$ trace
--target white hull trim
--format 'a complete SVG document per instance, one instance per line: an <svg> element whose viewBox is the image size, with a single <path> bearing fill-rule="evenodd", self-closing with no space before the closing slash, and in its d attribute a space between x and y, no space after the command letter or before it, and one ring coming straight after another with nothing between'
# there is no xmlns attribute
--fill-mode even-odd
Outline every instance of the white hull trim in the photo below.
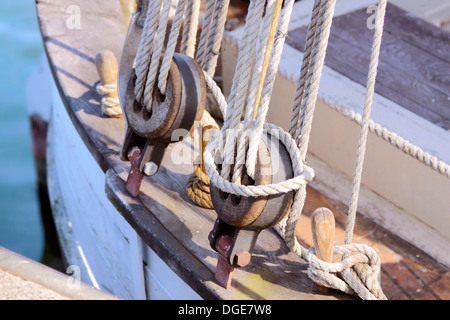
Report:
<svg viewBox="0 0 450 320"><path fill-rule="evenodd" d="M111 203L105 194L105 174L89 151L73 125L67 113L53 80L49 79L52 83L52 108L49 126L47 154L48 186L53 213L66 264L79 267L82 281L104 291L125 299L182 299L193 300L202 298L174 273L142 240Z"/></svg>

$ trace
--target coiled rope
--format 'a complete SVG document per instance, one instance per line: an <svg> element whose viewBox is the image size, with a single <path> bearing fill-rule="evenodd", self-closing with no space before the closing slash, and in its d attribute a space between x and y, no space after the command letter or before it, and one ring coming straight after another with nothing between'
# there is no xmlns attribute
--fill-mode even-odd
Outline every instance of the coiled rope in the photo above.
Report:
<svg viewBox="0 0 450 320"><path fill-rule="evenodd" d="M101 100L101 110L104 115L112 117L118 117L122 116L122 110L119 99L118 97L103 97ZM96 88L97 93L104 96L117 91L117 83L113 83L111 84L105 84L107 85L98 84Z"/></svg>

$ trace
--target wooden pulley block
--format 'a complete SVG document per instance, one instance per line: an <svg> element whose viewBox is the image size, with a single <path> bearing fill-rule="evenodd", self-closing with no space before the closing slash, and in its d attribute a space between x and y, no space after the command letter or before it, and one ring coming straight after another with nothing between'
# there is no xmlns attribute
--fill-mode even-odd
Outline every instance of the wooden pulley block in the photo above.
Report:
<svg viewBox="0 0 450 320"><path fill-rule="evenodd" d="M223 192L212 184L211 189L211 200L218 216L214 227L209 236L210 246L220 254L216 271L216 280L223 286L227 288L230 284L232 275L232 267L242 267L248 264L258 236L263 229L271 228L280 222L289 212L293 202L294 191L282 194L258 197L241 197ZM290 156L284 145L267 133L263 133L258 149L255 177L254 181L244 172L241 182L245 185L264 185L281 182L294 177ZM229 241L226 253L222 252L220 242Z"/></svg>
<svg viewBox="0 0 450 320"><path fill-rule="evenodd" d="M144 174L150 175L155 174L161 163L165 150L170 143L177 142L189 134L196 121L201 121L206 102L206 83L203 72L197 63L189 57L181 54L175 53L170 66L165 94L162 95L156 82L153 92L152 107L150 111L136 99L135 92L136 77L134 67L136 55L142 33L142 29L137 22L141 12L137 12L132 18L125 43L120 64L118 85L119 89L119 96L126 122L127 127L120 158L124 161L130 161L132 165L126 187L132 196L136 197L139 192L140 185ZM173 140L171 135L176 131L177 140Z"/></svg>
<svg viewBox="0 0 450 320"><path fill-rule="evenodd" d="M194 60L184 55L175 53L173 59L169 73L165 95L161 94L156 84L154 90L152 107L150 112L140 102L136 101L134 92L135 78L133 74L129 79L126 95L126 103L123 108L127 123L127 128L141 138L163 142L171 143L174 130L183 129L190 131L195 121L200 121L205 107L206 99L206 82L202 70ZM130 150L126 148L123 151L123 156Z"/></svg>

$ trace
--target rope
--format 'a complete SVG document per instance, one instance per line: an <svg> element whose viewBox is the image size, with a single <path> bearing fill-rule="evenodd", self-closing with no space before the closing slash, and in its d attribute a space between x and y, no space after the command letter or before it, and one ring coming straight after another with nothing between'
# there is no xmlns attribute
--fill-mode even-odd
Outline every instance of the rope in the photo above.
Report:
<svg viewBox="0 0 450 320"><path fill-rule="evenodd" d="M229 4L229 0L217 0L208 2L206 13L196 55L196 59L203 71L207 84L207 110L216 109L220 109L217 105L217 101L227 104L226 103L222 93L213 79L216 67L224 30ZM212 209L213 207L210 195L210 181L206 174L202 171L202 166L194 165L194 172L188 180L186 185L186 189L188 196L192 202L204 208ZM185 46L182 39L181 50L185 50L190 56L194 56L197 26L193 26L189 20L182 37L184 37L190 34L191 40L186 40ZM205 109L202 119L202 128L211 125L219 129L219 126ZM186 16L192 15L198 24L198 13L200 4L197 0L198 4L194 3L194 7L191 14L188 8ZM196 137L192 137L195 143Z"/></svg>
<svg viewBox="0 0 450 320"><path fill-rule="evenodd" d="M334 247L335 253L344 254L344 259L338 263L326 263L314 256L314 247L308 251L299 244L295 236L295 227L304 205L306 194L306 185L314 176L313 170L304 164L315 105L336 1L332 0L316 0L307 38L307 42L289 133L276 126L264 122L270 95L278 65L277 59L281 51L274 42L270 72L264 81L265 86L262 92L257 85L263 82L261 76L265 61L264 56L270 43L268 32L275 15L275 2L268 0L263 17L261 8L254 0L250 5L246 26L238 55L238 61L229 99L228 106L223 106L225 123L220 133L215 136L205 149L205 167L211 182L224 192L247 197L258 197L295 191L294 203L287 218L280 223L279 229L291 250L307 260L309 264L308 275L317 283L352 294L357 293L362 299L386 299L378 282L380 270L380 260L375 251L366 245L350 244ZM262 132L270 133L286 146L291 158L295 177L281 183L259 186L241 186L239 176L243 169L241 159L247 148L249 149L245 163L250 176L256 157L250 149L256 149ZM376 70L382 31L383 19L378 19L378 31L375 35L367 88L366 109L370 107L376 75ZM358 177L361 173L365 145L363 133L358 150L357 167L354 186L359 184ZM289 8L292 2L286 1L284 14L278 31L284 31L283 27L289 20ZM223 161L221 175L216 168L214 159L219 150ZM380 0L378 16L384 17L386 1ZM370 115L370 109L364 120L362 132L367 131ZM230 160L235 160L233 177L230 182L231 166ZM347 233L353 233L352 223L348 222ZM261 93L261 104L255 106L252 102L258 101ZM358 201L352 197L351 208ZM340 277L334 276L331 272L337 272ZM348 256L353 252L360 252L356 255ZM282 46L284 37L278 44ZM234 150L237 144L236 159ZM256 39L260 40L255 46ZM236 132L229 132L232 128ZM251 142L246 141L248 136Z"/></svg>
<svg viewBox="0 0 450 320"><path fill-rule="evenodd" d="M186 187L187 195L192 202L201 207L208 209L213 209L210 192L210 182L209 178L203 170L201 161L194 161L194 172L188 180ZM203 131L203 128L219 128L218 124L212 116L206 111L205 111L202 118L200 130L193 130L191 134L192 139L195 144L199 145L199 150L202 154L203 144L203 134L195 134ZM219 88L214 88L213 91L220 90ZM208 76L210 80L215 84L215 82ZM199 158L201 159L201 154Z"/></svg>
<svg viewBox="0 0 450 320"><path fill-rule="evenodd" d="M351 244L367 135L370 125L370 113L373 97L386 4L386 0L380 0L368 78L366 99L357 156L353 186L346 231L346 245L334 247L335 252L343 255L343 261L336 263L326 263L314 256L314 248L307 250L300 245L295 236L295 227L301 214L306 196L306 184L314 178L314 171L305 162L312 121L336 0L316 0L314 6L297 90L289 133L280 128L265 121L293 6L294 0L285 0L281 11L283 0L251 1L242 42L239 49L238 60L228 103L212 79L217 63L228 8L230 0L211 0L208 4L202 32L198 46L196 58L204 71L209 91L214 97L224 117L224 124L221 130L206 147L204 154L205 175L201 166L195 165L194 174L187 183L187 193L191 200L205 207L211 207L209 183L213 184L224 192L246 197L256 197L273 195L294 191L294 202L288 217L280 223L279 229L290 249L309 262L308 274L315 282L350 293L355 293L364 299L386 299L378 282L380 270L380 260L373 248L363 245ZM179 0L166 49L163 56L164 43L171 1L165 0L155 0L149 5L144 24L143 34L136 59L136 97L150 112L155 83L164 95L169 70L183 19L189 20L193 25L183 29L182 49L193 56L195 45L193 38L198 21L198 5L190 7L185 0ZM244 167L250 177L254 177L259 142L263 133L269 134L285 146L290 156L293 167L294 178L274 184L254 186L240 185ZM215 160L218 151L223 161L221 173L217 171ZM358 253L350 256L353 251Z"/></svg>
<svg viewBox="0 0 450 320"><path fill-rule="evenodd" d="M311 127L312 119L317 98L318 91L321 73L323 68L327 45L336 1L316 0L313 9L312 19L307 34L307 39L300 77L296 93L290 129L290 133L299 146L300 157L301 161L305 161ZM306 197L306 185L297 191L295 195L293 207L288 217L281 222L280 231L292 251L305 258L306 250L298 242L295 235L295 229L302 211Z"/></svg>
<svg viewBox="0 0 450 320"><path fill-rule="evenodd" d="M372 120L369 120L368 129L379 137L387 141L400 150L416 159L448 178L450 178L450 165L420 148L397 134L391 131ZM362 115L347 107L338 107L333 105L331 106L343 115L349 118L357 124L362 126Z"/></svg>
<svg viewBox="0 0 450 320"><path fill-rule="evenodd" d="M199 20L200 4L201 6L200 0L193 0L188 5L186 9L184 25L181 42L180 52L192 58L194 57L196 43Z"/></svg>
<svg viewBox="0 0 450 320"><path fill-rule="evenodd" d="M210 180L208 176L202 170L201 165L196 164L194 167L194 174L189 178L186 186L187 194L191 201L200 206L207 209L213 209L213 204L211 200L210 191Z"/></svg>
<svg viewBox="0 0 450 320"><path fill-rule="evenodd" d="M352 187L352 191L347 219L344 244L350 244L353 237L353 231L355 223L357 206L364 160L365 153L369 128L370 115L372 106L375 87L380 50L382 39L384 20L387 2L386 0L380 0L378 7L376 18L376 23L369 68L366 94L361 130L357 149L357 153Z"/></svg>
<svg viewBox="0 0 450 320"><path fill-rule="evenodd" d="M357 254L348 257L337 263L330 263L320 260L315 254L313 246L306 254L306 259L309 263L308 274L312 280L318 284L350 294L356 294L364 300L388 300L383 293L378 281L380 274L381 262L379 257L375 250L367 245L355 244L349 244L341 246L334 246L333 254L349 255L350 253L357 252ZM333 273L339 274L339 277Z"/></svg>
<svg viewBox="0 0 450 320"><path fill-rule="evenodd" d="M150 113L152 107L153 99L153 95L155 88L155 84L157 84L161 94L165 95L169 70L175 50L182 23L184 21L187 4L187 0L179 0L177 5L170 32L167 44L165 46L166 32L169 22L169 15L172 4L172 0L155 0L149 4L144 23L143 31L137 53L135 71L136 75L135 90L136 100L142 103ZM194 40L189 40L188 47L191 48ZM194 13L189 17L193 18Z"/></svg>
<svg viewBox="0 0 450 320"><path fill-rule="evenodd" d="M102 110L102 114L112 117L122 117L122 110L119 99L118 97L103 97L101 101ZM117 83L113 83L111 84L103 85L101 84L97 85L96 90L101 95L106 95L117 91Z"/></svg>

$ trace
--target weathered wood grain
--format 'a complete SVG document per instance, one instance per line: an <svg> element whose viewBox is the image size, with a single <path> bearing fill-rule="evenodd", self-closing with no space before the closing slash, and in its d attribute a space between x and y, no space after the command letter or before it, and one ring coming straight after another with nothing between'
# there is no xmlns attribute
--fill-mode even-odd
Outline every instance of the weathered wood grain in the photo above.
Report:
<svg viewBox="0 0 450 320"><path fill-rule="evenodd" d="M305 262L289 251L280 237L272 230L265 230L259 238L251 264L245 268L236 271L231 290L227 291L214 283L213 278L217 255L210 247L207 238L215 219L215 211L202 209L192 204L187 197L185 187L188 178L193 172L192 161L195 155L193 146L187 141L174 144L166 153L160 171L153 177L144 179L139 199L133 199L123 190L130 163L120 161L119 153L125 132L125 123L123 119L107 118L101 115L100 97L94 89L99 80L95 65L95 57L98 52L109 48L119 58L125 34L119 1L100 0L95 2L84 0L37 0L39 21L50 66L68 114L87 147L106 174L106 188L108 195L118 210L142 238L173 270L202 296L206 298L237 299L241 298L260 299L346 299L351 297L336 292L326 296L318 295L318 288L307 276ZM77 5L81 10L81 29L69 29L65 22L68 17L65 11L71 5ZM181 151L184 156L178 156Z"/></svg>
<svg viewBox="0 0 450 320"><path fill-rule="evenodd" d="M387 30L395 30L396 32L392 34L398 38L405 40L414 45L450 63L450 32L443 32L443 30L421 19L418 19L415 15L407 13L396 6L389 4L388 8L391 19L388 19L385 23ZM426 33L426 37L422 36Z"/></svg>
<svg viewBox="0 0 450 320"><path fill-rule="evenodd" d="M419 19L414 19L410 17L402 10L389 3L386 13L386 19L377 78L376 92L445 129L450 129L450 77L449 73L450 65L446 52L450 38L448 33ZM366 25L368 15L364 9L334 18L329 41L325 64L358 83L365 85L367 76L373 33ZM305 44L307 28L303 27L289 32L289 44L302 52ZM413 36L407 32L408 27L415 31ZM406 26L398 22L404 21Z"/></svg>

